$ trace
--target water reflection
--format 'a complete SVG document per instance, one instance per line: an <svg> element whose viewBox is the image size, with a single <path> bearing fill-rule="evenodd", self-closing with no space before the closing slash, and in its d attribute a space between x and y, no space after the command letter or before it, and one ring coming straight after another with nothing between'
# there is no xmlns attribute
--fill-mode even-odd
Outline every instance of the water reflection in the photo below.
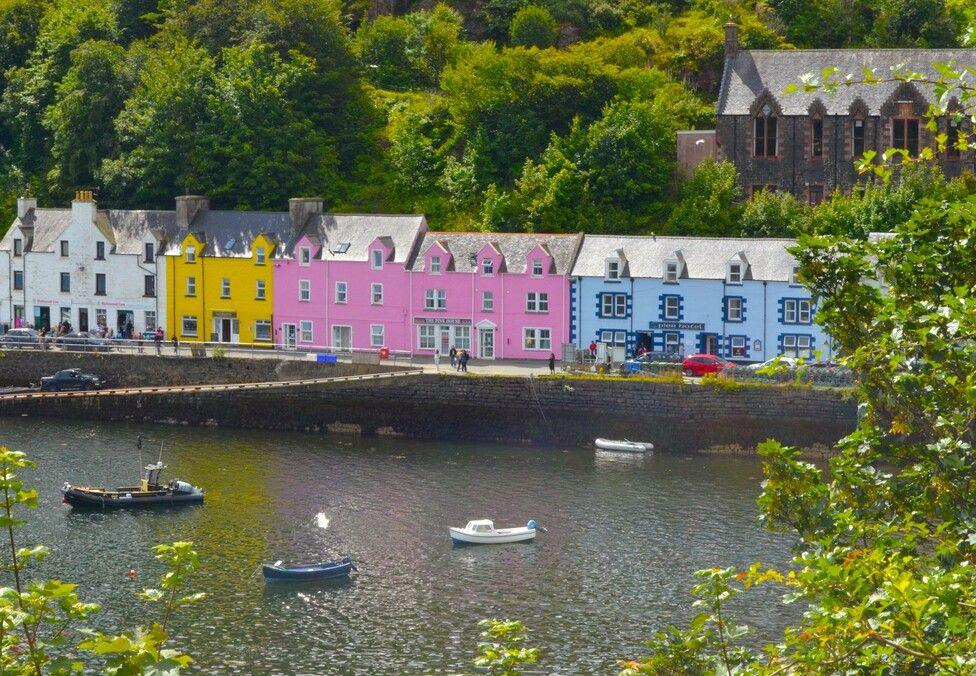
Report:
<svg viewBox="0 0 976 676"><path fill-rule="evenodd" d="M204 561L195 586L210 596L181 615L173 628L178 643L194 655L205 672L450 673L470 669L481 617L519 617L532 628L532 643L546 648L545 670L566 673L609 671L617 657L641 655L642 642L655 627L689 617L690 572L707 565L747 565L757 559L780 565L788 557L788 542L764 532L757 525L758 464L745 458L683 458L660 454L622 457L579 451L279 435L176 427L103 426L21 419L0 421L0 442L30 454L39 464L34 478L42 500L29 528L29 538L54 547L44 573L78 582L84 598L104 605L97 628L106 630L147 620L147 608L131 594L159 574L150 546L175 539L193 539ZM204 506L153 512L74 513L60 504L58 489L63 480L101 484L129 483L139 468L133 440L142 432L148 449L162 442L168 473L203 487L208 495ZM261 563L323 561L349 553L361 572L351 580L300 586L265 585L260 570ZM532 544L453 549L447 527L489 517L500 525L521 525L531 518L550 529ZM741 601L743 612L760 631L770 635L796 611L780 606L773 590L762 589ZM140 571L138 584L127 580L130 566Z"/></svg>

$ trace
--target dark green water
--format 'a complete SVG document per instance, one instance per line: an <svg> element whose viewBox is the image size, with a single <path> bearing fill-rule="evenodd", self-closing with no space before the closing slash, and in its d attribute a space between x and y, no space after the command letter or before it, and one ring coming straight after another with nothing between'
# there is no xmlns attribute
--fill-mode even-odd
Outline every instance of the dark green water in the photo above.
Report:
<svg viewBox="0 0 976 676"><path fill-rule="evenodd" d="M0 419L0 443L28 453L39 465L31 480L41 491L41 504L22 538L47 544L55 550L42 573L78 583L83 599L104 605L93 625L105 631L145 621L156 610L133 597L133 589L150 584L160 571L149 550L154 543L193 539L204 563L194 587L209 597L180 616L173 628L175 639L207 673L454 673L471 670L479 619L490 616L520 618L531 628L531 643L546 650L539 673L614 673L614 659L639 656L652 629L691 617L688 593L692 571L710 565L746 565L756 560L782 565L789 557L789 542L758 527L756 503L761 475L759 463L748 459L657 455L642 459L596 456L592 452L270 434L219 430ZM60 483L129 484L139 472L134 438L144 432L150 449L164 443L168 473L206 488L206 505L162 512L75 513L60 502ZM362 573L349 584L268 589L260 574L261 562L321 560L339 552L352 554ZM446 528L479 517L493 518L498 525L521 525L533 517L551 530L534 544L453 549ZM780 606L773 590L758 590L739 603L740 614L763 635L771 637L797 610ZM331 520L327 531L314 525L320 511ZM130 566L140 570L137 585L126 580Z"/></svg>

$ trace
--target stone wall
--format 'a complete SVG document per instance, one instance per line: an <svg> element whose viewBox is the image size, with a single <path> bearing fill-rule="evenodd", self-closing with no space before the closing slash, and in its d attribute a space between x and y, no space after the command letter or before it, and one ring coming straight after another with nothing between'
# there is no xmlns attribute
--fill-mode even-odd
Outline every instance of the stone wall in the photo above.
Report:
<svg viewBox="0 0 976 676"><path fill-rule="evenodd" d="M328 364L295 359L253 358L203 358L107 353L67 353L55 350L37 351L11 351L0 352L0 387L21 387L40 382L41 377L51 375L61 369L78 368L105 378L109 387L234 383L239 382L266 382L370 373L389 370L384 366L364 364Z"/></svg>
<svg viewBox="0 0 976 676"><path fill-rule="evenodd" d="M650 440L663 452L750 449L768 437L805 448L829 446L853 429L856 421L856 403L841 391L747 385L735 390L635 380L542 379L441 375L432 374L358 383L350 382L264 391L201 393L0 401L0 415L26 415L268 429L320 433L345 432L438 440L486 441L556 445L591 445L595 437Z"/></svg>

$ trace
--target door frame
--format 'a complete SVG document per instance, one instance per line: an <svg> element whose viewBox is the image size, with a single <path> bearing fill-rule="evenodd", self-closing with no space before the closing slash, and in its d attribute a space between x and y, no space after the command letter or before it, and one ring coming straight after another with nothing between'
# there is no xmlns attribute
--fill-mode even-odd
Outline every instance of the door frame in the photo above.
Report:
<svg viewBox="0 0 976 676"><path fill-rule="evenodd" d="M293 323L283 322L281 326L282 342L282 346L287 349L297 349L297 324Z"/></svg>

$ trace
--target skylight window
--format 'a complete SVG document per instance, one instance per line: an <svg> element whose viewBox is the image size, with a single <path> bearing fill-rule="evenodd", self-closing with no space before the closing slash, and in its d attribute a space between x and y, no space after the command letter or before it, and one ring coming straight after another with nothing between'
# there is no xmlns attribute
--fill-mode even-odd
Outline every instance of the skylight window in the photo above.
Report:
<svg viewBox="0 0 976 676"><path fill-rule="evenodd" d="M346 253L349 249L352 243L346 242L339 242L331 251L335 254L342 254Z"/></svg>

